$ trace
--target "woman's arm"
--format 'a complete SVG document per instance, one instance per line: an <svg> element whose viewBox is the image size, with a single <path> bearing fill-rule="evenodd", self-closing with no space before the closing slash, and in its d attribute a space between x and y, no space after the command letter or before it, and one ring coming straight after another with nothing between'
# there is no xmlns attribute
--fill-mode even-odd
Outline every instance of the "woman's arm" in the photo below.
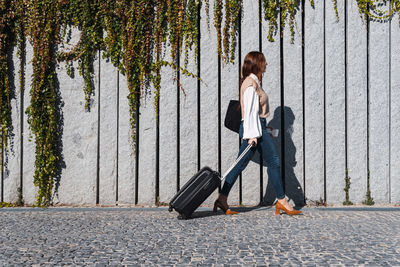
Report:
<svg viewBox="0 0 400 267"><path fill-rule="evenodd" d="M255 139L262 136L261 124L259 117L259 98L253 86L250 86L245 89L244 94L244 102L243 100L244 108L244 119L243 126L244 128L243 139L250 139L249 143Z"/></svg>

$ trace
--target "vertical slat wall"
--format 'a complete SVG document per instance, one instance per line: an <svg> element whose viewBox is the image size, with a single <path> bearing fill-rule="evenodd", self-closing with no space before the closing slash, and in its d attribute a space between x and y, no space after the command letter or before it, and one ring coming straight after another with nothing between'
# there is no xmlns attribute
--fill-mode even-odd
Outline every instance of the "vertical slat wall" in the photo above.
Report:
<svg viewBox="0 0 400 267"><path fill-rule="evenodd" d="M325 108L326 116L325 120L326 130L326 199L327 203L341 203L344 198L344 181L346 164L345 145L345 94L346 90L345 85L345 70L344 66L345 62L344 13L344 1L338 1L337 6L339 17L337 22L334 8L331 1L326 1L325 12L325 41L326 53L325 57L326 77L326 93L325 100L326 104Z"/></svg>
<svg viewBox="0 0 400 267"><path fill-rule="evenodd" d="M118 113L119 113L118 150L118 204L130 204L135 202L135 157L133 143L131 136L131 126L129 112L129 101L127 97L129 93L126 77L120 73L118 73L119 81L118 80L119 92L119 106Z"/></svg>
<svg viewBox="0 0 400 267"><path fill-rule="evenodd" d="M389 108L390 104L389 95L389 32L389 23L376 23L370 22L369 51L369 102L370 106L369 111L369 131L370 135L369 140L370 187L372 196L376 203L387 203L389 199L389 135L390 131L389 126ZM380 7L383 10L388 9L388 4Z"/></svg>
<svg viewBox="0 0 400 267"><path fill-rule="evenodd" d="M305 155L306 159L305 170L305 192L307 200L319 201L324 199L324 105L324 44L323 35L324 31L323 24L324 0L314 1L315 7L312 7L309 1L306 1L305 8L305 71L305 89L305 127L304 131L305 139Z"/></svg>
<svg viewBox="0 0 400 267"><path fill-rule="evenodd" d="M116 189L117 143L118 134L117 133L117 85L117 79L118 73L116 68L112 65L111 61L105 59L101 59L100 72L100 86L98 94L100 95L100 130L99 135L100 139L99 162L99 204L115 204L116 200Z"/></svg>
<svg viewBox="0 0 400 267"><path fill-rule="evenodd" d="M294 43L291 44L290 30L287 26L284 30L283 44L283 72L284 78L283 82L284 96L284 117L285 125L284 129L280 129L280 137L284 134L285 138L284 149L285 159L281 158L281 163L285 160L285 193L288 198L293 201L296 205L300 206L304 205L304 175L303 152L304 144L303 139L304 135L303 122L303 112L302 59L302 15L300 9L296 14L296 18L298 30L294 37ZM280 103L276 102L277 104L273 111L272 115L277 118L277 123L280 124ZM278 71L275 75L280 75L279 62L277 59L277 64ZM272 94L269 101L274 101ZM276 41L279 41L279 36L276 36ZM278 138L279 143L282 142Z"/></svg>
<svg viewBox="0 0 400 267"><path fill-rule="evenodd" d="M242 33L241 48L242 62L239 64L243 64L244 59L247 53L253 51L259 51L258 16L258 1L243 1L243 13L241 29ZM260 200L259 194L260 190L260 169L259 164L251 160L244 171L242 173L242 204L247 205L254 205L259 204ZM255 155L253 159L259 161L259 154L255 152Z"/></svg>
<svg viewBox="0 0 400 267"><path fill-rule="evenodd" d="M23 129L24 127L23 141L24 145L23 150L23 197L26 204L31 204L35 201L35 197L37 190L33 183L34 170L35 156L35 138L29 127L27 120L27 116L24 110L24 122ZM26 48L26 62L27 62L25 74L26 80L25 84L26 88L24 96L24 106L25 110L30 105L30 101L31 97L30 94L32 81L33 67L29 62L31 62L33 57L33 47L27 41ZM32 133L31 141L29 141L29 137Z"/></svg>
<svg viewBox="0 0 400 267"><path fill-rule="evenodd" d="M280 52L280 42L279 33L274 37L275 41L273 42L268 41L267 37L269 24L264 19L264 14L262 10L262 30L261 34L262 42L262 51L266 58L267 64L262 83L263 90L267 93L269 99L270 111L270 115L267 119L268 126L279 130L279 136L273 139L277 152L281 160L281 139L280 137L282 133L281 124L281 111L280 107L281 103L281 89ZM276 197L275 191L269 179L266 165L263 161L263 203L267 205L272 204ZM300 58L295 58L301 60L301 55ZM279 22L279 17L277 19Z"/></svg>
<svg viewBox="0 0 400 267"><path fill-rule="evenodd" d="M96 97L98 93L98 79L100 76L98 70L99 62L97 58L94 63L95 74L94 78L95 90L95 96L92 96L92 101L90 105L90 112L85 111L85 101L83 89L84 81L78 72L76 63L74 64L75 70L75 77L71 78L67 74L64 63L61 63L57 72L58 79L60 82L60 88L61 100L65 103L62 109L63 119L63 132L62 141L63 147L62 151L65 168L62 169L62 174L58 190L58 194L55 195L55 203L89 204L94 202L96 198L97 147L98 131L97 126L98 102ZM76 29L72 29L73 44L79 41L80 32Z"/></svg>
<svg viewBox="0 0 400 267"><path fill-rule="evenodd" d="M366 26L359 16L357 4L355 1L347 1L348 24L347 25L347 103L348 119L347 123L348 127L347 145L348 157L348 172L351 179L350 193L350 201L359 203L363 200L366 192L367 172L367 37Z"/></svg>
<svg viewBox="0 0 400 267"><path fill-rule="evenodd" d="M5 165L3 175L4 175L3 179L4 187L3 197L4 197L3 201L8 202L16 202L18 198L18 192L17 190L20 185L20 181L21 173L20 169L21 155L21 147L20 142L22 137L20 132L21 128L20 119L23 114L20 107L21 102L21 98L22 92L19 83L19 76L18 72L19 70L20 62L16 54L16 47L13 52L13 56L14 68L15 94L11 101L11 117L13 124L13 131L14 136L11 141L10 137L7 144L9 153L5 153L5 149L3 147L4 163Z"/></svg>
<svg viewBox="0 0 400 267"><path fill-rule="evenodd" d="M156 114L154 104L154 94L149 94L145 97L142 96L139 111L140 112L138 133L139 137L139 160L138 199L138 204L145 204L154 205L156 198L155 199L156 179L156 138Z"/></svg>
<svg viewBox="0 0 400 267"><path fill-rule="evenodd" d="M239 80L239 75L238 70L239 66L238 59L239 53L237 44L236 48L235 59L235 63L222 64L221 73L221 112L222 116L221 125L221 161L222 159L221 165L222 175L225 173L237 157L238 153L238 134L228 129L224 125L224 117L226 113L230 99L238 100ZM238 178L229 195L228 202L231 205L239 205L239 187L240 183Z"/></svg>
<svg viewBox="0 0 400 267"><path fill-rule="evenodd" d="M185 76L180 76L180 82L184 91L180 90L180 130L179 134L180 138L180 178L179 178L181 188L197 171L197 135L196 137L197 129L197 79ZM195 61L195 51L194 49L188 53L188 62L187 69L196 75L197 69L197 65ZM180 65L184 67L185 56L184 50L180 57Z"/></svg>
<svg viewBox="0 0 400 267"><path fill-rule="evenodd" d="M391 79L390 90L391 96L390 100L391 114L390 120L391 124L390 131L390 155L391 155L389 164L390 164L390 203L399 203L400 201L400 136L400 76L398 75L400 72L400 46L398 45L400 42L400 28L398 24L399 19L399 15L396 15L391 22L391 43L390 41L391 51L390 57L391 65L390 75Z"/></svg>
<svg viewBox="0 0 400 267"><path fill-rule="evenodd" d="M100 204L131 204L154 205L157 200L167 204L176 192L179 183L180 187L201 167L208 166L223 173L237 156L238 148L237 135L224 127L223 120L230 99L237 99L239 67L249 51L262 49L268 62L267 71L263 78L263 86L269 97L271 114L268 119L269 125L280 130L280 137L273 140L285 166L284 173L286 195L297 205L302 205L304 198L315 201L326 200L329 205L344 201L344 182L346 165L351 179L350 200L354 203L361 203L366 197L368 167L370 171L370 184L372 196L377 203L400 203L399 137L400 81L397 74L400 70L399 48L400 32L397 14L391 22L382 23L370 21L368 25L363 23L355 1L338 2L339 21L337 22L331 1L316 0L314 9L307 0L296 12L297 25L294 44L290 44L290 33L288 24L281 42L278 33L273 43L267 41L268 24L263 20L261 36L259 32L259 1L244 1L241 29L241 51L236 50L236 60L241 56L242 61L218 67L217 36L212 17L214 2L210 2L210 31L207 30L204 4L201 9L200 32L200 75L202 79L199 93L196 79L180 76L180 82L185 90L186 98L174 80L175 70L165 67L162 71L162 86L160 98L160 125L158 166L156 154L157 149L156 118L153 93L141 99L138 135L138 166L136 162L132 144L126 78L104 59L97 58L94 64L95 93L90 112L84 112L83 78L76 71L74 79L67 77L63 62L57 70L61 93L63 123L62 148L63 163L60 182L53 203L68 204L95 204L98 198ZM19 61L14 54L15 96L11 101L14 132L14 145L5 159L8 163L2 179L4 201L17 201L22 160L23 196L26 204L34 203L37 190L33 184L35 153L34 137L28 142L30 132L25 111L30 103L33 49L28 41L26 57L26 81L23 100L18 82ZM242 192L242 204L257 205L262 192L264 203L271 204L275 199L274 191L268 182L267 168L260 168L259 163L251 162L243 173L242 188L236 183L228 199L231 205L239 204L239 192ZM194 60L194 51L190 51L188 70L197 74L198 67ZM211 206L217 195L217 190L203 205ZM162 55L169 61L169 45ZM282 109L284 114L284 129L280 129ZM73 30L72 43L80 34ZM184 66L184 57L180 54L180 65ZM23 118L23 136L19 135ZM134 183L138 172L138 184ZM19 146L23 137L23 148ZM24 110L20 109L22 99Z"/></svg>
<svg viewBox="0 0 400 267"><path fill-rule="evenodd" d="M160 177L160 201L165 203L169 202L177 191L177 140L179 135L177 131L177 96L176 92L177 88L177 81L173 79L177 75L172 68L167 67L162 69L161 74L160 109L160 149L159 147L160 155L159 159ZM164 60L171 61L170 46L167 45ZM189 89L193 91L194 87ZM195 136L192 132L192 138Z"/></svg>
<svg viewBox="0 0 400 267"><path fill-rule="evenodd" d="M200 163L201 167L208 166L215 170L218 170L218 60L216 47L217 41L216 31L212 21L212 16L210 16L210 31L207 30L206 20L205 5L202 5L201 12L201 18L203 18L200 23L201 37L200 41L201 57L200 66L201 72L200 76L204 82L201 85L200 101L201 105L200 110L200 130L201 150ZM211 205L215 199L217 193L215 193L206 200L205 205ZM210 1L210 14L213 14L213 1Z"/></svg>

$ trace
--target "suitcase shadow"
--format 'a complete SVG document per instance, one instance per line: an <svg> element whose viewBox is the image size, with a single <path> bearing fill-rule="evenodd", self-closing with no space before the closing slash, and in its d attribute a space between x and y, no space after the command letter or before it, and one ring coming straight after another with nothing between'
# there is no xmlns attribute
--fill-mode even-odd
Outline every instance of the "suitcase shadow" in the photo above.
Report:
<svg viewBox="0 0 400 267"><path fill-rule="evenodd" d="M206 210L202 211L196 211L192 214L190 218L181 218L179 214L177 219L183 220L183 219L187 220L196 219L214 216L218 216L225 215L223 211L219 210L217 211L219 212L214 212L211 210ZM258 206L244 207L230 207L231 210L236 212L243 213L250 212L256 210L267 210L272 208L274 206L256 205Z"/></svg>
<svg viewBox="0 0 400 267"><path fill-rule="evenodd" d="M255 206L247 207L231 207L231 210L234 211L241 213L250 212L254 210L267 210L273 208L273 206L259 205Z"/></svg>

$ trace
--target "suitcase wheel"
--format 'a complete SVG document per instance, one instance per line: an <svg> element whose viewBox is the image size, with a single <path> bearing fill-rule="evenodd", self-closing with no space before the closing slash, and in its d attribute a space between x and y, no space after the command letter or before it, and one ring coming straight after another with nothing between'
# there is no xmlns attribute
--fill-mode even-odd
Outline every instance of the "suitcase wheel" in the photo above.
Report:
<svg viewBox="0 0 400 267"><path fill-rule="evenodd" d="M173 211L173 208L170 206L169 205L168 211L171 212Z"/></svg>
<svg viewBox="0 0 400 267"><path fill-rule="evenodd" d="M190 218L191 217L188 217L184 214L180 214L178 217L179 220L186 220Z"/></svg>

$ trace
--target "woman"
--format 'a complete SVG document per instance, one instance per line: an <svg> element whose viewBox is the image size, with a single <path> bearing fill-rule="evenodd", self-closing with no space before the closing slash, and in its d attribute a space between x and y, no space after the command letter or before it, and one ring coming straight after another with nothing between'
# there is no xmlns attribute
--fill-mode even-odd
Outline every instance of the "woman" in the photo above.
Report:
<svg viewBox="0 0 400 267"><path fill-rule="evenodd" d="M269 115L269 110L268 97L259 84L266 69L266 61L264 56L261 52L253 51L246 55L242 68L242 74L239 98L241 106L242 119L239 132L240 138L243 140L239 150L239 155L243 152L248 145L254 143L253 147L250 150L239 162L226 177L220 194L214 204L214 211L216 212L218 207L223 210L226 214L236 214L237 212L231 211L227 203L227 197L238 176L245 168L254 154L256 148L259 150L267 164L268 170L268 175L275 190L278 200L276 204L276 214L280 214L280 210L284 211L288 214L292 215L301 213L301 211L295 210L286 200L280 175L280 161L274 146L272 139L267 130L267 124L266 119Z"/></svg>

